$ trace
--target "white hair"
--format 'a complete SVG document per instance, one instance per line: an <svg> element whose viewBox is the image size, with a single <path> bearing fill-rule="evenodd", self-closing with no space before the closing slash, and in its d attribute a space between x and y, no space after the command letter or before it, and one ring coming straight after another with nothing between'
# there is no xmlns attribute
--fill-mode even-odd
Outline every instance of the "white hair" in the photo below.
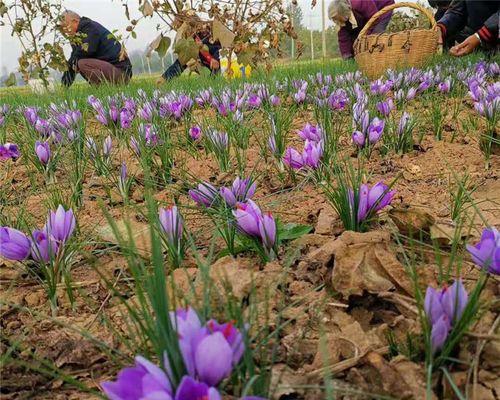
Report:
<svg viewBox="0 0 500 400"><path fill-rule="evenodd" d="M61 14L62 18L66 18L76 20L80 20L80 18L81 18L79 14L73 11L69 10L66 10Z"/></svg>
<svg viewBox="0 0 500 400"><path fill-rule="evenodd" d="M329 19L334 20L338 19L339 17L346 20L350 17L352 11L351 4L350 0L332 0L329 5L328 10L328 15Z"/></svg>

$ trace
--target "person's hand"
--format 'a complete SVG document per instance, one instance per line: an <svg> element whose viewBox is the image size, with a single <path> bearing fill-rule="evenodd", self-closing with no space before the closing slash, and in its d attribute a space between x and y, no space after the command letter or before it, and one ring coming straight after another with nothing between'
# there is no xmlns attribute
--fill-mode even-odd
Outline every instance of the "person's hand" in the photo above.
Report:
<svg viewBox="0 0 500 400"><path fill-rule="evenodd" d="M160 76L156 81L156 85L160 86L161 85L165 83L166 81L164 77L162 76Z"/></svg>
<svg viewBox="0 0 500 400"><path fill-rule="evenodd" d="M210 68L213 70L218 70L220 68L220 64L216 59L212 59L210 62Z"/></svg>
<svg viewBox="0 0 500 400"><path fill-rule="evenodd" d="M475 34L470 36L461 43L455 46L450 49L450 54L451 54L456 57L460 57L471 53L481 44L480 40Z"/></svg>

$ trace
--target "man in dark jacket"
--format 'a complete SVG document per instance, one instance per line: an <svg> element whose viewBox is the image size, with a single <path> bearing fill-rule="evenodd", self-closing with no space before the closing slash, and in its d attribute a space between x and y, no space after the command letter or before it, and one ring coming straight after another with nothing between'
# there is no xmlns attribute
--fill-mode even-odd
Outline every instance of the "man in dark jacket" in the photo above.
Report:
<svg viewBox="0 0 500 400"><path fill-rule="evenodd" d="M132 65L122 46L112 35L108 30L98 23L86 17L81 17L73 11L66 11L62 14L60 27L63 34L71 40L72 52L68 64L68 70L63 74L62 81L63 85L67 87L73 85L77 71L91 84L97 85L105 82L115 84L124 83L128 83L132 75Z"/></svg>
<svg viewBox="0 0 500 400"><path fill-rule="evenodd" d="M443 17L450 5L452 1L453 0L429 0L429 5L432 7L437 9L437 10L434 16L435 20L438 21Z"/></svg>
<svg viewBox="0 0 500 400"><path fill-rule="evenodd" d="M451 48L449 53L457 57L468 54L474 51L477 47L482 46L486 49L491 50L495 50L499 44L500 0L461 0L452 2L443 17L438 21L438 25L441 30L442 36L447 44L459 43Z"/></svg>

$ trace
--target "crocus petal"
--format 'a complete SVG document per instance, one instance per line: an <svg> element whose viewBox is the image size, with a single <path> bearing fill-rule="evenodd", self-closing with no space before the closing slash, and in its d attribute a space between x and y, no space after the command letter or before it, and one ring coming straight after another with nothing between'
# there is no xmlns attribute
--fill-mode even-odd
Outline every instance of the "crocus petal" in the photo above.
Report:
<svg viewBox="0 0 500 400"><path fill-rule="evenodd" d="M433 353L434 353L441 349L445 342L448 336L450 329L450 324L445 313L432 325L431 336L431 345Z"/></svg>
<svg viewBox="0 0 500 400"><path fill-rule="evenodd" d="M215 386L223 379L230 375L232 367L232 357L233 353L228 343L221 332L217 332L207 336L201 341L197 347L194 356L197 373L201 380L211 386Z"/></svg>

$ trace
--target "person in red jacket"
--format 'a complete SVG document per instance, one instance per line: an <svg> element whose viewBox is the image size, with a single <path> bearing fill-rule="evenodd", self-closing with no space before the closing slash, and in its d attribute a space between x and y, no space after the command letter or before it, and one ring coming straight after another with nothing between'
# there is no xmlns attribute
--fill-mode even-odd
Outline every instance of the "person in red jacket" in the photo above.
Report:
<svg viewBox="0 0 500 400"><path fill-rule="evenodd" d="M438 22L444 41L451 47L449 51L452 55L459 57L470 53L481 46L487 50L497 50L499 41L500 9L500 0L462 0L453 2L444 15ZM455 42L459 43L453 46Z"/></svg>
<svg viewBox="0 0 500 400"><path fill-rule="evenodd" d="M339 47L341 54L344 59L354 58L353 45L361 30L376 12L389 5L394 4L394 0L332 0L329 6L328 13L330 19L340 27L338 34ZM391 19L392 13L390 12L380 18L372 28L369 33L380 33L384 31Z"/></svg>

